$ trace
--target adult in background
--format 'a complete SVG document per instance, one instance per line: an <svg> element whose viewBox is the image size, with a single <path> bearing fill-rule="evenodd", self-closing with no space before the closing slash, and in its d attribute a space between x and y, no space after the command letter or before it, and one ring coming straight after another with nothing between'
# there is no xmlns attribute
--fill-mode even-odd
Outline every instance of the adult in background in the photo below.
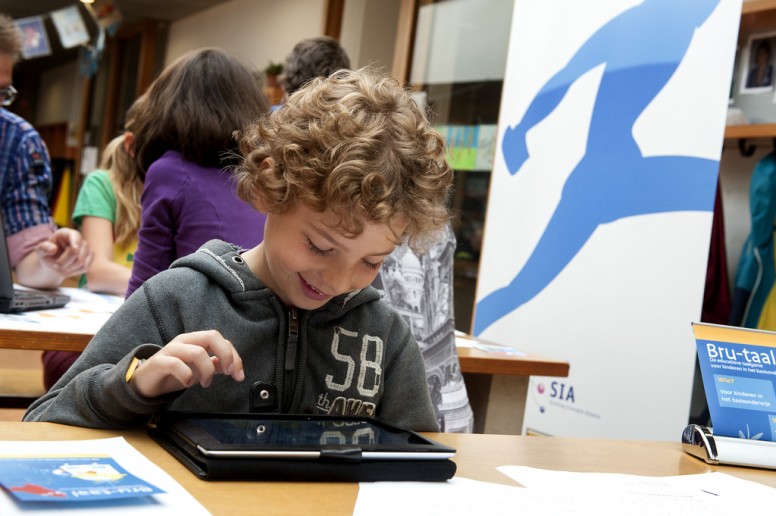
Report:
<svg viewBox="0 0 776 516"><path fill-rule="evenodd" d="M340 69L351 69L350 61L348 56L337 40L326 36L304 39L296 44L292 51L286 58L280 82L286 97L290 95L312 79L318 77L328 77L331 73Z"/></svg>
<svg viewBox="0 0 776 516"><path fill-rule="evenodd" d="M46 146L35 129L25 120L6 109L14 100L17 92L12 85L13 67L21 55L21 35L13 19L4 14L0 14L0 186L0 196L10 261L18 283L35 288L57 288L65 278L86 272L92 259L92 253L88 245L81 237L80 233L70 228L57 228L52 221L48 198L52 180L50 163Z"/></svg>

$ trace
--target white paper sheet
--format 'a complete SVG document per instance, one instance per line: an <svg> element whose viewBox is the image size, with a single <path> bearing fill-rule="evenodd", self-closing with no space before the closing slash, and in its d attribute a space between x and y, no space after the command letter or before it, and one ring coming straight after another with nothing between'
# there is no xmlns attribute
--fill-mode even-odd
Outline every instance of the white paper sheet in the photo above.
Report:
<svg viewBox="0 0 776 516"><path fill-rule="evenodd" d="M526 353L510 346L493 343L485 343L473 337L457 330L455 332L456 348L474 348L483 351L500 355L521 356L525 356Z"/></svg>
<svg viewBox="0 0 776 516"><path fill-rule="evenodd" d="M44 502L22 504L17 504L7 492L0 490L0 515L44 515L51 516L52 511L63 512L69 515L95 514L144 514L142 516L180 514L188 516L206 515L210 514L199 502L168 474L134 448L121 437L107 439L62 441L0 441L0 455L18 455L23 454L32 456L49 455L73 456L94 454L110 456L128 472L163 489L166 493L147 497L101 502L70 503L65 507L61 504L52 505Z"/></svg>
<svg viewBox="0 0 776 516"><path fill-rule="evenodd" d="M533 493L555 494L559 503L595 511L599 515L617 515L626 514L630 516L647 515L716 515L743 514L747 511L753 511L776 508L776 489L719 472L704 474L658 477L602 473L582 473L548 470L519 466L504 466L497 469L524 486Z"/></svg>
<svg viewBox="0 0 776 516"><path fill-rule="evenodd" d="M726 516L753 511L773 511L776 506L776 489L721 473L667 477L649 477L628 475L553 471L517 466L505 466L497 469L527 487L516 487L456 477L445 483L403 482L360 483L354 516L407 514L482 515L518 514L522 516L571 515L638 516L671 515Z"/></svg>
<svg viewBox="0 0 776 516"><path fill-rule="evenodd" d="M474 515L478 516L508 514L517 514L516 508L525 506L520 504L521 494L526 490L521 488L455 477L447 482L381 482L361 483L353 516L438 515ZM533 506L538 510L541 506Z"/></svg>

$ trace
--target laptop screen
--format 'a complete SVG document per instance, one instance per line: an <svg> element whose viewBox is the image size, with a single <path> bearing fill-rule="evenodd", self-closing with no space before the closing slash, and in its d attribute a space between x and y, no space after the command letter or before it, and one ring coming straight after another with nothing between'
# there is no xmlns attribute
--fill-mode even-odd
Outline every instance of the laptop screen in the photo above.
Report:
<svg viewBox="0 0 776 516"><path fill-rule="evenodd" d="M0 249L0 299L9 301L13 299L13 291L14 293L12 270L9 257L5 232L5 222L2 214L2 210L0 210L0 233L1 231L0 245L3 249Z"/></svg>

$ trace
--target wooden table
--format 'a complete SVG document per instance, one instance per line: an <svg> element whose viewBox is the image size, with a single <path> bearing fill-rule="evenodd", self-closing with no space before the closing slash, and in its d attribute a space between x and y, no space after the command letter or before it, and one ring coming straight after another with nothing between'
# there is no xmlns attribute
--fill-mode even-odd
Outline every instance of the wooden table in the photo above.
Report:
<svg viewBox="0 0 776 516"><path fill-rule="evenodd" d="M504 465L520 465L548 469L582 472L603 472L660 476L691 474L719 471L745 479L776 487L776 475L774 471L723 466L710 466L682 451L679 443L605 440L471 434L425 434L432 438L456 448L457 476L509 485L517 485L494 468ZM88 429L45 423L0 423L0 440L67 440L108 438L122 435L133 446L174 478L206 508L215 515L255 514L263 516L278 514L352 514L359 487L354 483L240 482L210 482L199 480L174 458L158 446L140 430L120 432Z"/></svg>
<svg viewBox="0 0 776 516"><path fill-rule="evenodd" d="M62 292L71 296L71 300L66 307L60 309L25 312L18 314L0 314L0 349L46 351L44 350L82 351L95 333L123 301L122 297L91 293L85 289L69 288L61 288ZM26 408L30 402L45 392L43 385L42 371L40 367L33 369L16 369L3 363L0 355L0 408Z"/></svg>
<svg viewBox="0 0 776 516"><path fill-rule="evenodd" d="M533 354L508 354L495 351L500 345L468 335L457 335L457 349L462 372L464 376L470 403L475 416L475 433L510 434L516 435L522 433L522 429L530 376L542 376L567 377L570 363ZM478 344L482 345L488 350L478 349ZM508 351L515 351L510 348L502 346Z"/></svg>
<svg viewBox="0 0 776 516"><path fill-rule="evenodd" d="M459 335L457 339L460 365L466 384L471 406L475 416L475 433L521 434L529 380L530 376L568 377L569 363L533 354L509 354L479 349L475 345L495 347L499 345L466 335ZM12 316L0 316L0 348L32 350L82 351L106 317L105 308L93 307L93 318L90 318L90 302L100 303L96 295L77 289L62 289L82 304L71 302L67 308L26 314L35 321L26 323L14 320ZM14 391L14 396L6 396L1 405L8 407L24 407L31 400ZM82 317L83 324L65 324L62 318L44 318L45 313L62 314L74 311L73 317ZM9 391L2 386L7 382L2 378L3 372L0 368L0 391ZM514 349L502 347L514 353ZM40 393L29 393L34 397Z"/></svg>
<svg viewBox="0 0 776 516"><path fill-rule="evenodd" d="M0 314L0 348L17 349L67 351L81 352L93 336L118 307L123 303L123 297L92 293L84 289L72 288L61 288L60 291L70 296L71 300L64 308L24 312L17 314Z"/></svg>
<svg viewBox="0 0 776 516"><path fill-rule="evenodd" d="M92 334L67 333L52 331L35 331L11 329L5 329L0 326L0 348L5 349L14 349L47 351L49 350L58 351L81 352L92 338Z"/></svg>

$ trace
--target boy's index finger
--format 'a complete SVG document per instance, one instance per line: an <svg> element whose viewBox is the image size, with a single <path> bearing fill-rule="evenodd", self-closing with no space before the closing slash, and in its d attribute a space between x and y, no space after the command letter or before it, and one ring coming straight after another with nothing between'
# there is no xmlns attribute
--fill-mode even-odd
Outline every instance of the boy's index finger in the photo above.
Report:
<svg viewBox="0 0 776 516"><path fill-rule="evenodd" d="M217 330L203 330L180 335L173 340L180 341L187 344L200 346L206 349L211 356L215 357L214 363L217 372L232 376L235 380L240 381L244 380L243 361L230 341L222 336Z"/></svg>
<svg viewBox="0 0 776 516"><path fill-rule="evenodd" d="M210 354L216 357L215 365L217 372L232 376L235 380L242 381L237 377L236 372L244 375L242 372L243 367L241 358L234 347L231 341L225 338L216 330L204 331L205 346L208 350Z"/></svg>
<svg viewBox="0 0 776 516"><path fill-rule="evenodd" d="M237 381L244 381L244 372L241 358L235 349L231 363L222 362L216 355L211 356L214 365L217 373L228 375Z"/></svg>
<svg viewBox="0 0 776 516"><path fill-rule="evenodd" d="M239 381L243 381L245 377L242 359L230 341L225 341L228 343L232 353L231 358L231 363L224 368L224 374L230 375L234 380Z"/></svg>

